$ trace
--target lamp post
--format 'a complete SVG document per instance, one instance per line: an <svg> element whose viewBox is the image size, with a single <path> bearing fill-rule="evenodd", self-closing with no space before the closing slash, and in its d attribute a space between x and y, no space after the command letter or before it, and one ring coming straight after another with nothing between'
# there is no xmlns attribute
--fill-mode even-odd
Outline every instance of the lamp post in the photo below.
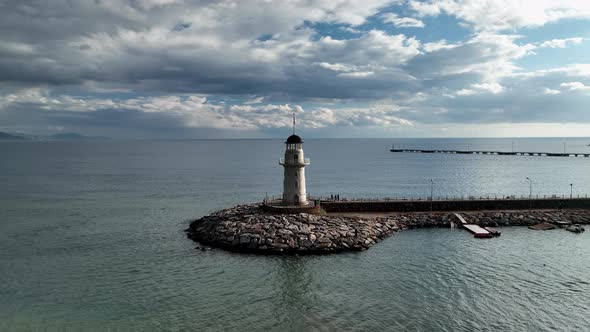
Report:
<svg viewBox="0 0 590 332"><path fill-rule="evenodd" d="M573 183L570 183L570 199L574 198L573 197Z"/></svg>
<svg viewBox="0 0 590 332"><path fill-rule="evenodd" d="M431 184L431 188L430 203L430 210L432 213L433 209L433 179L430 179Z"/></svg>
<svg viewBox="0 0 590 332"><path fill-rule="evenodd" d="M532 180L528 177L525 179L529 180L530 184L529 197L529 208L532 209Z"/></svg>

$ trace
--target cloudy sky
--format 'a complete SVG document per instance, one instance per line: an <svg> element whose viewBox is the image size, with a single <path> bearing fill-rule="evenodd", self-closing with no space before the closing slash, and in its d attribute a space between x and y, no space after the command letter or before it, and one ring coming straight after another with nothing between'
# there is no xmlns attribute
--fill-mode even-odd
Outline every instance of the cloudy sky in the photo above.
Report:
<svg viewBox="0 0 590 332"><path fill-rule="evenodd" d="M292 112L297 113L299 131L308 137L377 137L590 136L590 0L443 0L437 1L333 0L0 0L0 131L40 134L70 132L126 138L161 137L166 138L281 137L288 135Z"/></svg>

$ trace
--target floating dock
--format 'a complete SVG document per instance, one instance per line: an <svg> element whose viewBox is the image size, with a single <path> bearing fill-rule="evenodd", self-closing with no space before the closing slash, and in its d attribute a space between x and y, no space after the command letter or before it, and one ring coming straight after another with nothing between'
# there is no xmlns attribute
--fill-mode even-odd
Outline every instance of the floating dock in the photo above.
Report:
<svg viewBox="0 0 590 332"><path fill-rule="evenodd" d="M590 157L590 153L567 153L539 152L514 152L498 151L476 150L452 150L430 149L397 149L393 148L389 151L398 153L402 152L409 153L429 153L452 154L492 155L524 156L535 156L558 157Z"/></svg>
<svg viewBox="0 0 590 332"><path fill-rule="evenodd" d="M475 238L489 238L493 237L493 233L477 225L473 224L468 224L464 217L457 213L453 213L457 217L461 224L461 227L465 229L474 235Z"/></svg>
<svg viewBox="0 0 590 332"><path fill-rule="evenodd" d="M463 225L463 228L467 230L474 235L475 238L490 238L493 236L490 232L483 228L477 225L471 224L465 224L467 225Z"/></svg>

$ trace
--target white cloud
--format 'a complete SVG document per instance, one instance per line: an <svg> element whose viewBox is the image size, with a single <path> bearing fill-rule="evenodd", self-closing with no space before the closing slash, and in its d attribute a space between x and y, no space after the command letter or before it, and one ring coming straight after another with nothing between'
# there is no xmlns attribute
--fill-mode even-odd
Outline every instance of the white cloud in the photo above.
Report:
<svg viewBox="0 0 590 332"><path fill-rule="evenodd" d="M336 72L338 72L338 76L343 77L359 78L371 76L375 74L375 72L368 70L368 71L364 69L371 68L371 66L360 66L345 64L334 63L334 64L323 62L316 64L319 66L326 69Z"/></svg>
<svg viewBox="0 0 590 332"><path fill-rule="evenodd" d="M277 104L255 105L257 106L236 104L229 107L232 112L249 112L268 113L272 113L279 112L283 114L289 114L293 112L294 108L288 104L281 105Z"/></svg>
<svg viewBox="0 0 590 332"><path fill-rule="evenodd" d="M397 66L406 62L412 58L420 54L420 42L416 39L412 37L409 38L402 34L390 35L383 31L379 30L372 30L357 38L345 40L335 40L329 37L322 38L315 44L311 47L308 57L313 57L317 58L317 62L334 63L359 66L378 65L385 67Z"/></svg>
<svg viewBox="0 0 590 332"><path fill-rule="evenodd" d="M353 28L349 26L346 27L342 27L340 28L343 32L344 31L351 33L358 34L364 32L358 29Z"/></svg>
<svg viewBox="0 0 590 332"><path fill-rule="evenodd" d="M32 45L23 43L13 42L4 41L0 40L0 55L24 56L33 55L35 52L35 47Z"/></svg>
<svg viewBox="0 0 590 332"><path fill-rule="evenodd" d="M323 68L338 72L348 72L356 70L356 66L345 64L334 63L320 62L321 63L317 63L317 65Z"/></svg>
<svg viewBox="0 0 590 332"><path fill-rule="evenodd" d="M590 2L577 0L521 0L517 1L497 0L431 0L426 2L413 0L408 3L411 9L421 16L435 16L445 13L456 17L470 24L477 30L499 31L504 30L513 30L525 27L536 27L567 18L590 19Z"/></svg>
<svg viewBox="0 0 590 332"><path fill-rule="evenodd" d="M547 69L542 69L529 72L523 72L514 74L513 76L518 77L544 77L552 75L563 75L569 77L590 78L590 64L573 64L566 66Z"/></svg>
<svg viewBox="0 0 590 332"><path fill-rule="evenodd" d="M443 10L451 8L451 3L445 4L438 2L432 1L428 2L418 1L410 1L409 6L420 15L425 16L438 16Z"/></svg>
<svg viewBox="0 0 590 332"><path fill-rule="evenodd" d="M423 45L423 49L427 52L435 52L440 50L451 49L462 45L458 43L456 44L450 44L445 40L441 40L439 41L426 43Z"/></svg>
<svg viewBox="0 0 590 332"><path fill-rule="evenodd" d="M338 76L345 77L359 78L363 78L375 75L375 73L371 71L366 71L364 72L356 72L342 73L338 74Z"/></svg>
<svg viewBox="0 0 590 332"><path fill-rule="evenodd" d="M227 106L220 103L211 103L206 97L197 95L170 95L154 97L140 97L121 100L108 98L83 98L66 95L51 97L46 89L25 89L0 98L0 109L26 105L31 105L46 112L92 113L103 111L115 111L119 112L134 111L146 114L154 114L179 120L184 128L252 129L286 128L291 126L291 113L298 113L298 126L302 128L323 128L329 126L374 126L381 127L402 125L411 126L412 122L395 115L398 109L395 105L376 105L367 107L345 108L312 107L306 112L300 105L278 104L236 104Z"/></svg>
<svg viewBox="0 0 590 332"><path fill-rule="evenodd" d="M585 83L579 82L567 82L560 84L560 86L569 90L572 91L590 92L590 86L583 84Z"/></svg>
<svg viewBox="0 0 590 332"><path fill-rule="evenodd" d="M492 94L499 94L504 92L504 87L496 82L485 82L481 83L477 83L471 84L469 89L461 89L454 93L458 96L469 96L479 94L491 93Z"/></svg>
<svg viewBox="0 0 590 332"><path fill-rule="evenodd" d="M422 28L426 25L420 20L414 18L408 17L400 17L394 13L387 13L381 16L382 21L386 23L391 23L397 27L404 28Z"/></svg>
<svg viewBox="0 0 590 332"><path fill-rule="evenodd" d="M262 96L258 97L245 101L244 104L249 105L254 104L258 104L263 102L264 98L265 97Z"/></svg>
<svg viewBox="0 0 590 332"><path fill-rule="evenodd" d="M476 91L469 89L461 89L456 92L457 95L462 96L467 96L471 95L476 94Z"/></svg>
<svg viewBox="0 0 590 332"><path fill-rule="evenodd" d="M579 37L575 37L571 38L559 39L554 39L543 42L539 44L539 47L554 48L564 48L568 45L575 44L579 44L583 42L585 38Z"/></svg>
<svg viewBox="0 0 590 332"><path fill-rule="evenodd" d="M416 57L412 63L420 73L412 75L422 75L422 77L460 75L479 75L478 81L490 82L497 81L503 77L509 76L520 69L515 64L515 60L531 55L536 46L529 44L518 44L519 35L509 35L486 32L476 34L467 41L454 44L447 44L444 40L425 45L426 54Z"/></svg>
<svg viewBox="0 0 590 332"><path fill-rule="evenodd" d="M412 121L405 119L398 114L399 106L394 104L382 103L378 103L365 107L342 107L337 109L321 108L318 112L329 112L330 115L331 125L342 127L379 127L388 128L402 126L406 127L414 125ZM316 116L315 114L311 116Z"/></svg>
<svg viewBox="0 0 590 332"><path fill-rule="evenodd" d="M561 91L553 89L548 88L544 88L544 94L549 95L557 95L561 93Z"/></svg>
<svg viewBox="0 0 590 332"><path fill-rule="evenodd" d="M497 94L503 92L504 89L503 86L496 82L486 82L488 83L474 84L470 85L475 89L486 92L491 92L489 93Z"/></svg>
<svg viewBox="0 0 590 332"><path fill-rule="evenodd" d="M219 116L219 112L223 110L222 106L208 103L207 98L199 95L178 96L172 95L167 96L131 98L121 100L109 98L84 98L68 95L50 96L48 89L33 88L35 89L24 89L0 98L0 111L17 106L28 105L47 112L60 111L79 113L88 113L107 110L122 111L137 111L148 114L153 113L160 113L170 117L181 118L186 127L239 128L242 124L236 118L229 116L225 117ZM246 122L246 126L252 125Z"/></svg>

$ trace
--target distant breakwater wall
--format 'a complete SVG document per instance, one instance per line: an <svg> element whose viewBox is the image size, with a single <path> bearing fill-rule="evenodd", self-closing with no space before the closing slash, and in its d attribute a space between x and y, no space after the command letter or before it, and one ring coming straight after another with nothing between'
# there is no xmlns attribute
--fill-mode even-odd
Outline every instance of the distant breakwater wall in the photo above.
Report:
<svg viewBox="0 0 590 332"><path fill-rule="evenodd" d="M590 209L590 198L574 198L570 199L550 198L535 198L531 200L527 199L496 199L450 200L436 200L432 201L426 200L402 200L390 201L386 200L366 201L322 201L321 204L323 210L329 213L334 212L418 212L441 211L471 211L494 210L518 210L541 209Z"/></svg>
<svg viewBox="0 0 590 332"><path fill-rule="evenodd" d="M401 230L411 228L450 227L452 222L458 222L457 217L452 213L445 212L423 213L394 213L376 217L348 217L325 215L316 215L304 213L294 214L282 214L270 213L256 204L242 205L209 214L193 221L186 231L188 237L202 244L237 252L248 252L260 254L325 254L341 252L366 250L375 244ZM526 226L546 222L565 221L573 223L586 224L590 223L590 210L549 210L545 211L494 211L460 212L468 222L482 226Z"/></svg>

